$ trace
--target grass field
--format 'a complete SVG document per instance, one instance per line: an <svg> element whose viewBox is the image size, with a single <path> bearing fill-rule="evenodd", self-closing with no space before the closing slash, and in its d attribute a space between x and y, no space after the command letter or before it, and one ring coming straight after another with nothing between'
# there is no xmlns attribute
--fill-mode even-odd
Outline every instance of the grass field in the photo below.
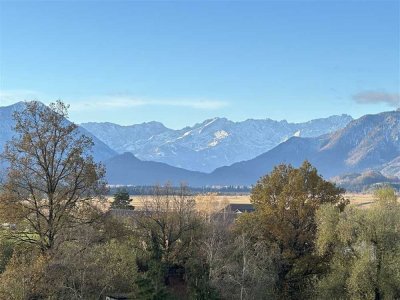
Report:
<svg viewBox="0 0 400 300"><path fill-rule="evenodd" d="M373 194L361 194L349 193L344 196L351 201L349 202L361 208L367 208L373 204L374 198ZM217 199L224 202L234 204L246 204L250 203L250 195L221 195L216 197ZM132 204L136 207L140 207L141 203L140 196L132 196L131 198L133 199ZM107 198L111 203L112 197Z"/></svg>
<svg viewBox="0 0 400 300"><path fill-rule="evenodd" d="M374 195L372 194L363 194L347 193L349 194L345 194L345 198L349 199L350 200L350 204L353 204L361 208L367 208L373 204L374 202ZM219 197L226 198L226 200L230 203L238 203L242 204L250 203L250 196L217 196Z"/></svg>
<svg viewBox="0 0 400 300"><path fill-rule="evenodd" d="M349 199L351 204L353 204L361 208L367 208L373 204L375 200L373 194L361 194L348 193L345 197Z"/></svg>

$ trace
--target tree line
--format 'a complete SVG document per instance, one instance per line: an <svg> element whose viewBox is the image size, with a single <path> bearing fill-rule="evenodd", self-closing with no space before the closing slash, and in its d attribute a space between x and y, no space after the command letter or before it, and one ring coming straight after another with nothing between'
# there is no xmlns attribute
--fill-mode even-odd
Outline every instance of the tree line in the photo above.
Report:
<svg viewBox="0 0 400 300"><path fill-rule="evenodd" d="M249 194L252 188L245 186L232 186L210 187L205 186L203 187L197 187L187 186L187 189L193 194L198 194L217 193L220 195L234 195ZM152 193L155 187L150 185L148 186L121 186L113 186L109 187L108 191L108 195L113 195L122 189L126 191L131 195L140 195L138 196L148 195ZM173 188L179 190L179 187L175 187Z"/></svg>
<svg viewBox="0 0 400 300"><path fill-rule="evenodd" d="M375 201L369 209L362 209L349 204L344 195L344 190L323 179L312 165L306 161L298 168L282 164L256 182L251 191L251 201L256 211L249 213L235 214L224 209L228 204L212 193L196 196L186 187L174 188L168 185L154 187L140 198L140 206L133 207L127 190L116 190L113 204L109 208L105 196L107 192L104 167L94 161L91 155L92 140L78 133L76 125L67 121L67 106L59 101L46 108L35 102L28 102L24 111L15 113L15 136L7 145L1 157L6 164L7 172L0 185L0 299L103 299L107 296L131 299L400 299L400 208L395 191L388 186L375 191Z"/></svg>

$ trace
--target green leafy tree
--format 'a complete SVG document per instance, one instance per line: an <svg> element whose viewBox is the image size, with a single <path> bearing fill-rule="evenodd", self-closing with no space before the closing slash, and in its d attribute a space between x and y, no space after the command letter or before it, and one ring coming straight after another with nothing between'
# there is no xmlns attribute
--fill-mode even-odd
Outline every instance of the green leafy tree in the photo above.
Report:
<svg viewBox="0 0 400 300"><path fill-rule="evenodd" d="M317 227L315 217L316 210L324 203L331 203L342 209L347 203L342 194L344 191L333 184L323 179L309 162L305 161L300 168L294 168L289 165L282 165L275 167L273 171L259 180L252 190L251 201L255 206L255 212L250 216L239 218L239 225L244 233L250 230L258 233L254 242L263 241L277 249L274 254L277 273L276 284L275 288L277 297L286 299L304 297L308 297L316 277L323 272L325 267L324 257L315 256L315 239Z"/></svg>
<svg viewBox="0 0 400 300"><path fill-rule="evenodd" d="M125 189L119 189L114 195L114 199L111 205L111 208L114 209L134 209L134 205L133 207L131 204L132 199L130 199L130 196L127 190Z"/></svg>
<svg viewBox="0 0 400 300"><path fill-rule="evenodd" d="M350 205L342 212L332 205L323 206L317 213L318 226L317 243L317 250L320 255L325 256L330 253L331 258L329 272L321 280L318 285L319 289L319 297L329 299L335 298L338 294L344 299L396 299L400 298L400 210L400 206L394 191L390 188L383 188L375 192L376 200L373 206L367 209L361 209Z"/></svg>
<svg viewBox="0 0 400 300"><path fill-rule="evenodd" d="M387 205L395 205L397 201L397 197L396 192L394 189L389 186L386 186L375 190L374 195L377 202L378 203L384 206Z"/></svg>

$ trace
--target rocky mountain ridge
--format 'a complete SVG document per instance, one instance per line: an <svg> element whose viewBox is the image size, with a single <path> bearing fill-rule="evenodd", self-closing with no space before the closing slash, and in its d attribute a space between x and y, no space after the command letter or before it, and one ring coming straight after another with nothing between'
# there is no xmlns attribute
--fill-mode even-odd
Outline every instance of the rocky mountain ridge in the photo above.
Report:
<svg viewBox="0 0 400 300"><path fill-rule="evenodd" d="M236 162L251 159L273 148L293 136L314 137L335 131L344 127L353 119L347 115L342 115L319 119L303 123L289 123L285 121L275 121L270 119L258 120L251 119L241 122L234 122L224 118L215 118L178 130L169 129L159 122L151 122L128 126L122 126L111 123L86 123L80 124L118 153L131 152L138 158L142 160L163 162L178 167L197 171L210 172L219 167L230 165Z"/></svg>

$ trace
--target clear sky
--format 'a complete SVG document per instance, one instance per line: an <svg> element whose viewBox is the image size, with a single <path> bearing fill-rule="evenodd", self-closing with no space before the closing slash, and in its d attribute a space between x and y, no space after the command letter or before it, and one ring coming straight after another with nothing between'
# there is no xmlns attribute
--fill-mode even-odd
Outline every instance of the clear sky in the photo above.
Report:
<svg viewBox="0 0 400 300"><path fill-rule="evenodd" d="M0 106L23 100L37 99L46 103L59 98L71 105L70 117L74 122L108 121L126 125L154 120L160 121L171 128L178 128L217 116L239 121L249 118L285 119L296 122L329 115L347 113L355 117L399 107L400 63L400 1L255 1L232 2L196 1L155 2L119 1L0 1Z"/></svg>

